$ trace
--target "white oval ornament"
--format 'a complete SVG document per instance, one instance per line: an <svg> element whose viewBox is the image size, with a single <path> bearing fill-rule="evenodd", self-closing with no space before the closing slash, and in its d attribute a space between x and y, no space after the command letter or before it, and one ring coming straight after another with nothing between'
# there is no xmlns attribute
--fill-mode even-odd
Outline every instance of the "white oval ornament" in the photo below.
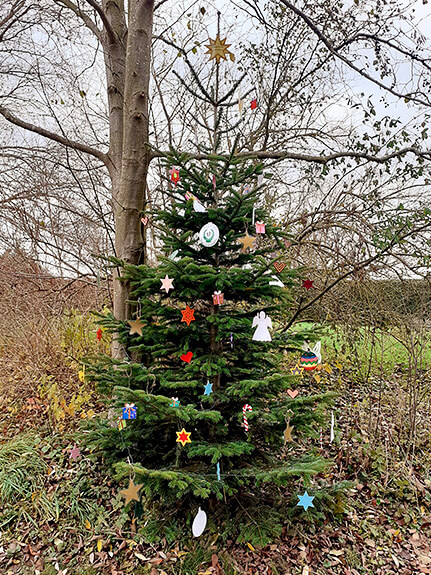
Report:
<svg viewBox="0 0 431 575"><path fill-rule="evenodd" d="M210 247L214 246L217 242L219 238L219 230L217 226L213 223L209 222L202 227L199 233L199 239L202 245L206 247Z"/></svg>
<svg viewBox="0 0 431 575"><path fill-rule="evenodd" d="M202 534L205 529L207 522L207 516L205 512L199 507L198 513L197 514L194 519L192 526L192 532L194 537L198 537Z"/></svg>

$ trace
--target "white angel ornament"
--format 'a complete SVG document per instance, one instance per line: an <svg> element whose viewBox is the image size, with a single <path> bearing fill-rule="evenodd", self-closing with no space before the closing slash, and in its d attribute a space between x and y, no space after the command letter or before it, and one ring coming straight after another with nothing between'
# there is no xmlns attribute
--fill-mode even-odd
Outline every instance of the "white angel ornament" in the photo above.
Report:
<svg viewBox="0 0 431 575"><path fill-rule="evenodd" d="M266 315L264 311L261 311L254 317L252 326L257 328L255 331L252 339L256 341L272 341L271 335L268 328L272 329L272 323L271 318Z"/></svg>

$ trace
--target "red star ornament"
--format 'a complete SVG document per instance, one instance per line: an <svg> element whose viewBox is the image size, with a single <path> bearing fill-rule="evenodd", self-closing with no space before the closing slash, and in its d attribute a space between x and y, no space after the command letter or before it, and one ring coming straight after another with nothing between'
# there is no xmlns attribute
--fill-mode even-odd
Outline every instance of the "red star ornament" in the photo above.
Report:
<svg viewBox="0 0 431 575"><path fill-rule="evenodd" d="M194 312L195 310L188 307L190 306L186 305L186 309L185 310L181 310L182 316L181 322L186 322L189 327L191 322L191 321L195 321Z"/></svg>
<svg viewBox="0 0 431 575"><path fill-rule="evenodd" d="M184 428L179 432L176 432L177 437L176 441L177 443L181 443L183 447L188 443L192 443L190 438L191 432L187 432Z"/></svg>
<svg viewBox="0 0 431 575"><path fill-rule="evenodd" d="M96 333L96 338L99 342L102 338L102 330L103 329L99 328Z"/></svg>
<svg viewBox="0 0 431 575"><path fill-rule="evenodd" d="M257 108L257 99L252 99L251 102L251 108L252 110Z"/></svg>
<svg viewBox="0 0 431 575"><path fill-rule="evenodd" d="M179 169L177 168L172 167L170 171L169 171L171 178L171 180L176 186L180 180Z"/></svg>
<svg viewBox="0 0 431 575"><path fill-rule="evenodd" d="M302 286L303 287L307 289L307 291L312 287L314 282L308 279L306 280L304 280Z"/></svg>

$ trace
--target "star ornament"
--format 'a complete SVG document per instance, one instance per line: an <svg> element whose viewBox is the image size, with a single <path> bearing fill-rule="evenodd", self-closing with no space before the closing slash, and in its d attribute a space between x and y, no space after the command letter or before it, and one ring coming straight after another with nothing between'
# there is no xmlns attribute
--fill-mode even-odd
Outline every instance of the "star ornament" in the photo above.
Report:
<svg viewBox="0 0 431 575"><path fill-rule="evenodd" d="M243 252L245 252L248 248L252 248L255 240L256 240L256 237L250 236L247 231L245 236L241 238L239 238L240 243L244 244L241 250Z"/></svg>
<svg viewBox="0 0 431 575"><path fill-rule="evenodd" d="M291 433L293 429L293 426L290 426L288 422L284 431L283 435L284 437L284 444L285 446L287 442L292 442L293 440Z"/></svg>
<svg viewBox="0 0 431 575"><path fill-rule="evenodd" d="M303 287L308 290L313 287L313 284L314 282L308 279L306 280L304 280L302 286Z"/></svg>
<svg viewBox="0 0 431 575"><path fill-rule="evenodd" d="M189 326L190 326L191 321L195 321L194 313L194 309L189 308L187 304L185 310L181 310L182 316L181 322L186 322L188 327Z"/></svg>
<svg viewBox="0 0 431 575"><path fill-rule="evenodd" d="M125 506L126 505L133 500L138 501L139 503L140 499L138 493L141 488L142 488L143 484L135 485L132 479L130 479L128 488L125 490L121 490L120 493L126 498L125 502Z"/></svg>
<svg viewBox="0 0 431 575"><path fill-rule="evenodd" d="M312 502L314 498L314 496L310 496L306 490L303 496L298 496L300 502L296 505L299 506L303 506L304 509L306 512L309 507L314 507L314 506Z"/></svg>
<svg viewBox="0 0 431 575"><path fill-rule="evenodd" d="M176 186L180 180L179 168L172 167L169 172L170 176L171 176L171 180L175 185Z"/></svg>
<svg viewBox="0 0 431 575"><path fill-rule="evenodd" d="M173 279L168 277L168 275L166 274L164 279L160 279L162 285L160 289L163 290L163 289L168 293L170 289L174 289L173 283Z"/></svg>
<svg viewBox="0 0 431 575"><path fill-rule="evenodd" d="M291 368L290 369L292 375L300 375L302 376L304 369L297 364L295 367Z"/></svg>
<svg viewBox="0 0 431 575"><path fill-rule="evenodd" d="M176 441L177 443L181 443L183 447L188 443L192 443L190 438L191 432L188 432L183 428L180 432L176 432L177 437Z"/></svg>
<svg viewBox="0 0 431 575"><path fill-rule="evenodd" d="M146 324L143 324L139 319L135 320L129 320L126 322L130 325L130 329L129 333L130 335L135 334L142 336L142 328Z"/></svg>
<svg viewBox="0 0 431 575"><path fill-rule="evenodd" d="M204 395L205 395L209 396L212 392L212 390L213 384L212 384L208 381L206 385L205 384L205 388Z"/></svg>
<svg viewBox="0 0 431 575"><path fill-rule="evenodd" d="M227 60L226 55L230 53L228 49L231 45L226 43L227 38L221 40L218 33L215 40L209 38L209 44L204 46L209 49L205 54L210 54L210 60L216 59L217 63L219 63L221 59Z"/></svg>

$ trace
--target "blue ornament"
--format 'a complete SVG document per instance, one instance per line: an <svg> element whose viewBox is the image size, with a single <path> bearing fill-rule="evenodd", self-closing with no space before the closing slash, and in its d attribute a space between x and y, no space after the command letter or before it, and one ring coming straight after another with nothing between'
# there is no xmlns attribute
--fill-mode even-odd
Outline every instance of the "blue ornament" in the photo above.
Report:
<svg viewBox="0 0 431 575"><path fill-rule="evenodd" d="M312 502L315 496L311 496L305 491L303 496L298 496L300 502L296 505L299 506L303 506L303 507L305 511L310 507L314 507L313 503Z"/></svg>
<svg viewBox="0 0 431 575"><path fill-rule="evenodd" d="M212 390L213 384L209 383L209 380L205 386L205 388L204 395L205 395L209 396L212 392Z"/></svg>

